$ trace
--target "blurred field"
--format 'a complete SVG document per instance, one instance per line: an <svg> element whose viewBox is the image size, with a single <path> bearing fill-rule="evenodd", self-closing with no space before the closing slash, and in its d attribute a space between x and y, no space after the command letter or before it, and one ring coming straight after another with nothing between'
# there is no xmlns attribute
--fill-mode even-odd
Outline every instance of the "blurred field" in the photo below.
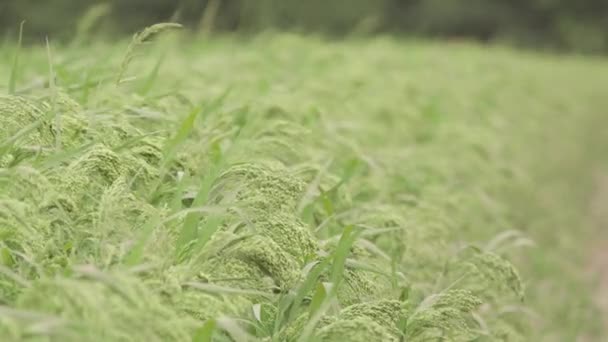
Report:
<svg viewBox="0 0 608 342"><path fill-rule="evenodd" d="M533 54L456 42L430 43L383 37L331 41L312 36L277 34L190 40L169 33L151 44L121 42L22 47L6 42L0 53L0 121L3 127L0 142L0 333L3 341L246 341L339 341L574 341L585 338L600 341L603 331L588 270L588 249L599 229L588 213L595 186L594 174L606 167L608 62L603 59Z"/></svg>
<svg viewBox="0 0 608 342"><path fill-rule="evenodd" d="M552 1L542 0L373 0L330 0L102 0L3 0L0 4L0 31L16 33L22 20L26 22L25 35L28 41L42 42L48 34L55 40L71 40L75 32L83 28L82 23L90 24L96 35L112 39L161 21L178 21L194 32L216 32L246 34L274 31L320 33L335 37L387 34L409 37L464 39L488 42L498 42L538 50L565 51L592 54L606 54L608 50L608 3L604 0Z"/></svg>

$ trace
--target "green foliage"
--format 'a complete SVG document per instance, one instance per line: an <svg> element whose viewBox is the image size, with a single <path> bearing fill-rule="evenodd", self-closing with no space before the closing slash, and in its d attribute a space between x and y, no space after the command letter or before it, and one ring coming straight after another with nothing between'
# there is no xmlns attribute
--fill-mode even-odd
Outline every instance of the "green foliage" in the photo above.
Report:
<svg viewBox="0 0 608 342"><path fill-rule="evenodd" d="M595 232L581 216L590 190L586 181L598 158L599 131L605 126L606 97L596 95L608 72L605 61L525 55L502 49L483 49L473 46L405 43L389 38L329 42L292 35L265 35L246 40L213 38L188 44L167 40L148 47L137 63L128 63L151 36L175 25L160 25L142 31L130 43L53 46L53 78L47 83L49 62L44 48L32 47L20 51L18 78L1 89L0 102L0 317L0 340L122 341L220 341L243 340L282 341L370 341L551 340L598 331L581 269L581 245ZM0 56L0 78L12 79L15 46ZM142 82L115 84L127 68L131 75L144 75ZM85 38L97 14L80 24Z"/></svg>

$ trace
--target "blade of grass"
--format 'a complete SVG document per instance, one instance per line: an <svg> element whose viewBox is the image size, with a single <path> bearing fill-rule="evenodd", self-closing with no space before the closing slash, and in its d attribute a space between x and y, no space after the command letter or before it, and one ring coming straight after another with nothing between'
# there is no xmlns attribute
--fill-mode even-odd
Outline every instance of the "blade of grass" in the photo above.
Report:
<svg viewBox="0 0 608 342"><path fill-rule="evenodd" d="M124 259L124 263L129 266L133 266L139 264L143 257L143 253L146 246L155 228L159 226L160 222L160 211L156 210L153 215L144 225L141 229L140 235L136 242Z"/></svg>
<svg viewBox="0 0 608 342"><path fill-rule="evenodd" d="M301 215L306 207L311 204L314 200L315 194L323 177L331 165L334 160L330 159L320 168L315 177L309 184L306 189L297 207L297 212Z"/></svg>
<svg viewBox="0 0 608 342"><path fill-rule="evenodd" d="M81 17L78 21L76 27L76 32L75 37L72 42L72 46L80 45L85 41L87 37L90 33L92 28L104 17L110 13L111 7L109 3L105 3L101 2L103 3L96 4L90 7Z"/></svg>
<svg viewBox="0 0 608 342"><path fill-rule="evenodd" d="M172 200L170 204L170 209L172 213L178 212L182 207L183 205L184 193L186 189L186 186L190 179L190 177L187 171L183 171L180 173L178 173L177 179L177 183L174 191L174 195Z"/></svg>
<svg viewBox="0 0 608 342"><path fill-rule="evenodd" d="M198 290L209 293L218 294L230 294L235 295L256 296L260 296L271 300L273 296L270 294L262 291L229 287L206 283L194 282L187 282L182 285L188 287Z"/></svg>
<svg viewBox="0 0 608 342"><path fill-rule="evenodd" d="M123 143L112 148L113 152L120 152L124 150L128 150L130 148L138 145L138 143L147 137L158 135L163 132L159 131L154 131L148 133L139 135L132 138L126 139Z"/></svg>
<svg viewBox="0 0 608 342"><path fill-rule="evenodd" d="M200 213L192 212L187 215L182 226L177 242L176 251L179 255L183 255L185 247L198 238L197 226L201 216ZM208 199L210 189L217 178L223 165L223 158L212 165L201 181L201 184L194 200L191 206L198 207L204 205ZM210 236L212 232L208 232L204 236Z"/></svg>
<svg viewBox="0 0 608 342"><path fill-rule="evenodd" d="M55 153L51 155L46 156L42 159L34 164L42 170L48 170L70 160L72 160L77 157L81 155L96 143L91 142L70 150L63 150Z"/></svg>
<svg viewBox="0 0 608 342"><path fill-rule="evenodd" d="M164 161L165 166L173 160L177 151L177 147L185 141L192 131L194 127L197 118L202 112L202 108L199 106L190 111L190 112L181 124L176 133L171 139L169 139L163 149Z"/></svg>
<svg viewBox="0 0 608 342"><path fill-rule="evenodd" d="M331 290L332 284L330 283L324 283L322 282L317 284L316 290L312 298L311 303L309 307L309 314L311 318L318 311L322 304L325 300L328 294Z"/></svg>
<svg viewBox="0 0 608 342"><path fill-rule="evenodd" d="M176 250L178 259L185 257L185 247L190 245L192 241L196 240L194 251L200 251L208 241L221 224L222 218L218 216L210 216L201 230L203 234L199 236L197 228L201 216L197 213L190 213L185 219L177 241ZM212 164L207 171L203 175L199 189L192 205L195 206L202 206L208 201L210 192L214 183L227 162L227 156L239 146L246 121L243 120L242 125L237 131L230 147L223 153L217 141L213 146L212 151Z"/></svg>
<svg viewBox="0 0 608 342"><path fill-rule="evenodd" d="M348 226L344 228L344 229L338 245L335 250L333 254L333 262L331 271L329 279L336 289L337 289L342 281L345 263L347 258L350 253L350 249L354 243L357 234L352 231L354 230L353 226Z"/></svg>
<svg viewBox="0 0 608 342"><path fill-rule="evenodd" d="M316 310L315 314L312 316L303 329L302 333L298 339L298 342L306 342L311 340L314 329L323 316L331 306L343 279L343 275L345 264L351 248L358 235L353 226L347 226L344 229L338 245L332 254L332 264L330 276L330 280L332 285L330 290Z"/></svg>
<svg viewBox="0 0 608 342"><path fill-rule="evenodd" d="M23 30L25 22L26 21L22 21L20 25L19 35L14 57L9 77L8 88L9 94L14 94L16 89L16 83L18 75L19 68L19 64L20 52L22 44Z"/></svg>
<svg viewBox="0 0 608 342"><path fill-rule="evenodd" d="M331 262L331 258L326 258L320 262L316 261L309 264L304 268L305 272L303 272L305 277L303 282L299 286L290 306L287 316L279 312L280 316L275 323L275 335L277 334L283 321L286 323L294 319L297 315L298 311L302 304L304 298L312 292L320 276L327 268Z"/></svg>
<svg viewBox="0 0 608 342"><path fill-rule="evenodd" d="M55 82L55 74L54 70L50 43L48 37L46 37L46 48L48 61L49 71L49 88L51 91L51 112L55 114L55 125L54 129L55 139L55 147L57 151L61 151L62 140L61 142L62 123L61 112L56 110L57 90Z"/></svg>
<svg viewBox="0 0 608 342"><path fill-rule="evenodd" d="M196 122L196 119L200 116L203 120L212 112L218 109L224 102L230 92L230 88L227 88L221 95L215 98L212 102L207 105L201 105L194 108L191 111L181 124L174 136L170 140L169 138L163 148L163 161L160 168L160 174L155 184L150 187L151 191L149 198L154 198L168 170L170 165L175 159L179 146L185 141L192 131Z"/></svg>
<svg viewBox="0 0 608 342"><path fill-rule="evenodd" d="M211 214L205 222L201 227L200 232L193 247L192 252L196 253L200 252L213 235L219 228L224 221L223 217L217 214Z"/></svg>
<svg viewBox="0 0 608 342"><path fill-rule="evenodd" d="M148 75L139 90L140 95L145 96L151 89L158 77L159 72L161 66L164 61L166 54L167 53L162 53L159 57L153 68Z"/></svg>

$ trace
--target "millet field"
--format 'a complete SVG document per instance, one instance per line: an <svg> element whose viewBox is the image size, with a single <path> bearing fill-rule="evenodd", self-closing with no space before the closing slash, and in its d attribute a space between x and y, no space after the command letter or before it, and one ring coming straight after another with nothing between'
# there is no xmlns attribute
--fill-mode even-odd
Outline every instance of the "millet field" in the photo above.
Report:
<svg viewBox="0 0 608 342"><path fill-rule="evenodd" d="M192 38L168 24L158 24L128 39L105 43L78 37L71 43L21 44L12 38L0 43L0 341L9 341L493 341L602 341L606 334L589 256L602 235L594 207L608 206L608 197L592 206L608 160L608 61L598 57L556 56L457 42L420 42L388 37L332 39L283 33Z"/></svg>

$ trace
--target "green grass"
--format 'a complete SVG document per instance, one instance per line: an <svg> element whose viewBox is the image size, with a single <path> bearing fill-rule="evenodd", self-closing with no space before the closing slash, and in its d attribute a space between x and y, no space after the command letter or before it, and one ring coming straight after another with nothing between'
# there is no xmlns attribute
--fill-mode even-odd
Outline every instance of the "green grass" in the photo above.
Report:
<svg viewBox="0 0 608 342"><path fill-rule="evenodd" d="M583 271L586 245L598 231L587 218L587 203L593 191L593 178L605 156L608 99L604 93L608 62L600 59L525 54L498 47L489 48L459 43L432 43L401 41L385 37L336 41L282 34L192 40L176 34L161 35L155 44L137 34L132 42L82 44L84 35L71 45L23 46L6 42L0 55L0 115L0 336L3 341L341 341L569 341L600 338L602 331L593 301L592 284Z"/></svg>

